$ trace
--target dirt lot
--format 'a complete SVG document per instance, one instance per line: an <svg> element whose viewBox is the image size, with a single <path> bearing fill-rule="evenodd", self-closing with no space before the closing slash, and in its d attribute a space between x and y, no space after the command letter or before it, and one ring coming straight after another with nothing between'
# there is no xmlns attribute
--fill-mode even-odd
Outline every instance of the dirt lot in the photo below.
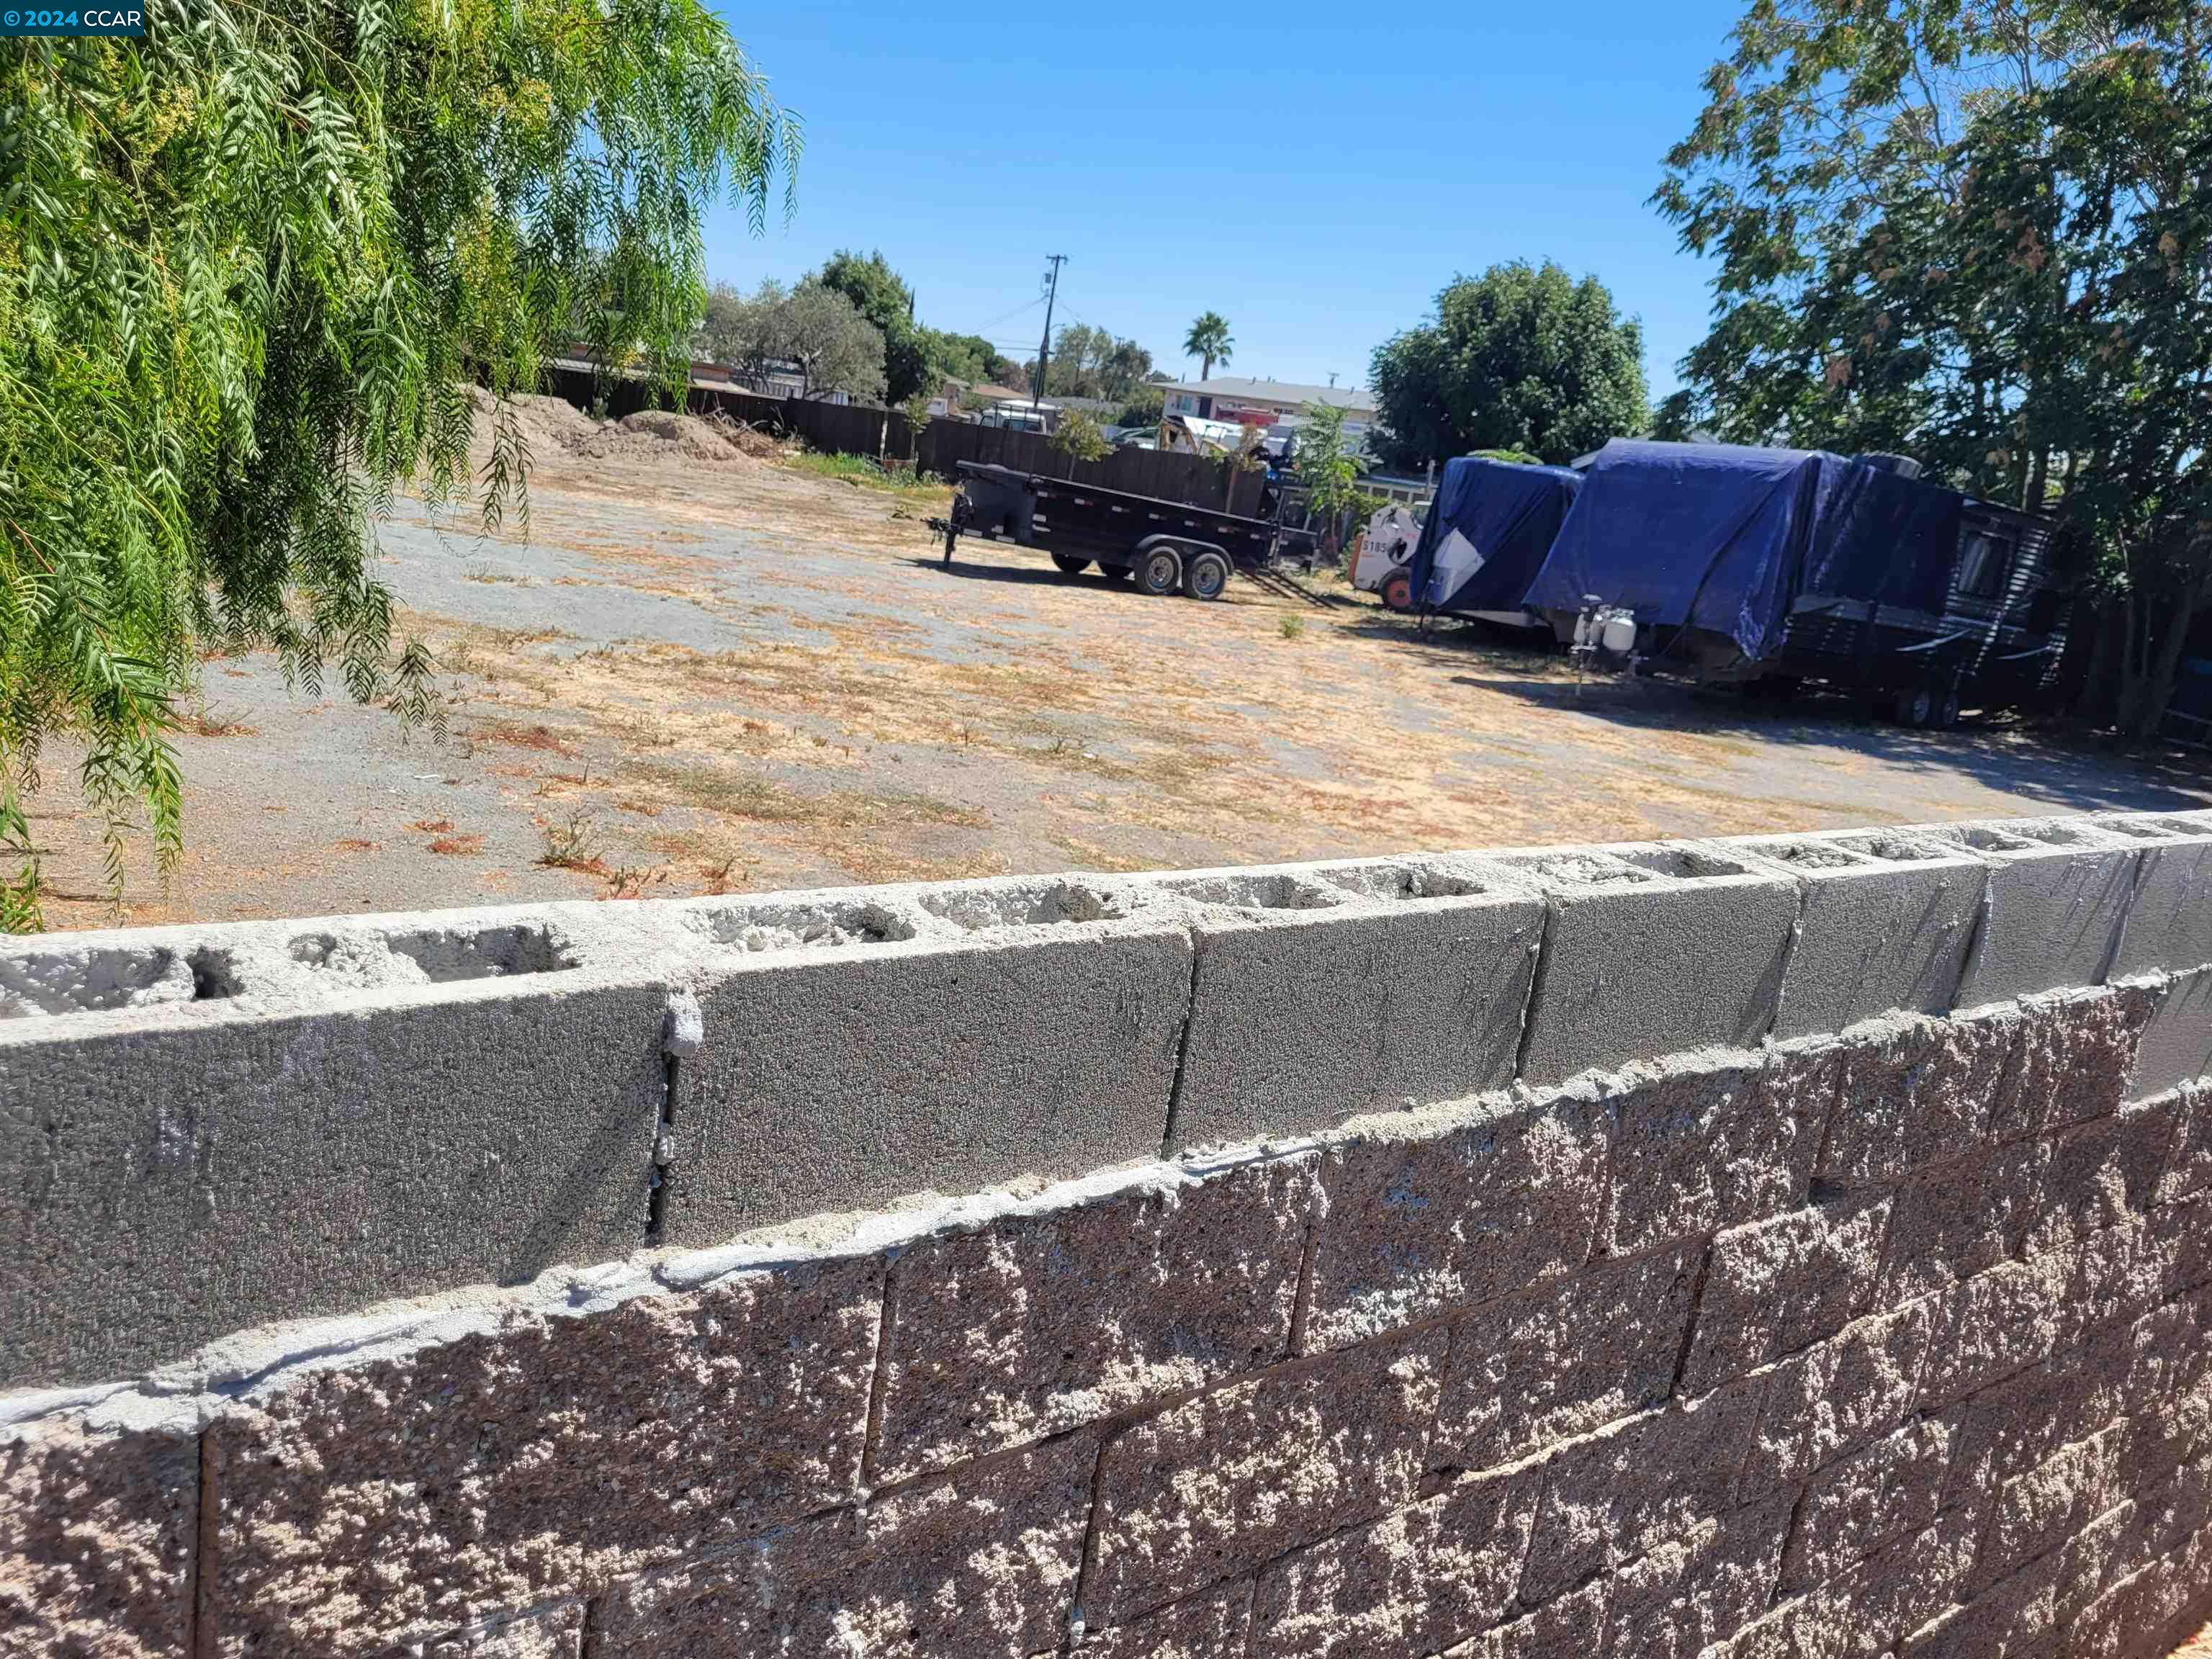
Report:
<svg viewBox="0 0 2212 1659"><path fill-rule="evenodd" d="M686 893L1045 870L1192 866L1397 850L1771 830L2075 809L2180 806L2212 799L2203 772L2118 763L2001 726L1933 737L1866 723L1822 699L1772 714L1654 683L1580 687L1553 660L1454 628L1426 639L1360 595L1317 611L1235 583L1223 603L1152 599L1093 574L1064 578L1039 555L970 542L948 573L922 524L945 492L879 489L736 450L696 422L598 430L574 410L534 411L532 535L489 538L408 503L383 531L385 574L446 669L447 743L403 736L388 714L288 690L266 657L210 660L180 746L189 787L186 854L166 892L137 846L119 916L101 890L95 823L69 791L69 758L57 750L36 811L53 927L398 908L527 897Z"/></svg>

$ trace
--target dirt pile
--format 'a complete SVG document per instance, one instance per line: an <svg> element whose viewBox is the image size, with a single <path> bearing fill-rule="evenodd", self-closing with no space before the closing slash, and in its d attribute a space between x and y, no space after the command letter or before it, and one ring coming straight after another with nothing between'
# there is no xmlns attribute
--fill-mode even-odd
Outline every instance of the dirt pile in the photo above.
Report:
<svg viewBox="0 0 2212 1659"><path fill-rule="evenodd" d="M678 459L718 465L739 463L743 459L713 424L692 416L659 410L645 410L626 416L621 422L601 428L577 451L589 458L631 459Z"/></svg>
<svg viewBox="0 0 2212 1659"><path fill-rule="evenodd" d="M602 431L602 425L562 398L525 393L510 400L526 443L536 457L558 450L580 451ZM489 445L499 401L487 390L471 386L469 396L477 416L475 437L479 444Z"/></svg>

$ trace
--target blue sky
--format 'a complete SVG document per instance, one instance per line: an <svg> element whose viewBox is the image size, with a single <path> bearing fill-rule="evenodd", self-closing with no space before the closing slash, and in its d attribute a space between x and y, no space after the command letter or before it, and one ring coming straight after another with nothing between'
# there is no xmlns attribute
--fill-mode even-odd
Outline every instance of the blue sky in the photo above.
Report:
<svg viewBox="0 0 2212 1659"><path fill-rule="evenodd" d="M1705 270L1647 205L1664 150L1686 131L1702 102L1698 82L1741 9L1741 0L1572 0L1572 3L1233 4L927 5L802 3L724 15L807 131L797 216L755 240L738 212L720 210L707 235L710 272L740 285L801 275L836 247L879 248L915 288L922 322L988 337L1018 358L1036 350L1043 255L1067 253L1055 320L1081 320L1139 340L1170 372L1197 374L1179 347L1190 318L1210 307L1229 318L1236 342L1232 373L1321 383L1361 383L1374 346L1419 319L1452 275L1520 257L1601 276L1625 312L1641 316L1655 396L1674 386L1674 362L1703 335L1709 302Z"/></svg>

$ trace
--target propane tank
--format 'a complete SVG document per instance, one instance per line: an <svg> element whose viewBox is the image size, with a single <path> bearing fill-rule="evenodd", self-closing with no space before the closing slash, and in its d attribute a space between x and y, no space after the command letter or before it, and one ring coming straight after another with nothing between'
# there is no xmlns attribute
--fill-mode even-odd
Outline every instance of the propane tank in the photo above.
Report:
<svg viewBox="0 0 2212 1659"><path fill-rule="evenodd" d="M1617 608L1603 612L1599 642L1607 653L1625 657L1632 651L1636 639L1636 623L1632 611Z"/></svg>

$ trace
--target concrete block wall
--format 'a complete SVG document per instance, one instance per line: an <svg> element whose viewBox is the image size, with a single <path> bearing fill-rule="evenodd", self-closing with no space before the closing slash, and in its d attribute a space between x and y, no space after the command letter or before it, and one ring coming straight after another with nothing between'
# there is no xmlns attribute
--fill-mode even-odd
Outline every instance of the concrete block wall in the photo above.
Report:
<svg viewBox="0 0 2212 1659"><path fill-rule="evenodd" d="M0 1127L0 1655L627 1654L1460 1656L2160 1655L2212 1593L2212 815L2148 815L1106 878L1077 875L745 898L122 933L1 945Z"/></svg>

